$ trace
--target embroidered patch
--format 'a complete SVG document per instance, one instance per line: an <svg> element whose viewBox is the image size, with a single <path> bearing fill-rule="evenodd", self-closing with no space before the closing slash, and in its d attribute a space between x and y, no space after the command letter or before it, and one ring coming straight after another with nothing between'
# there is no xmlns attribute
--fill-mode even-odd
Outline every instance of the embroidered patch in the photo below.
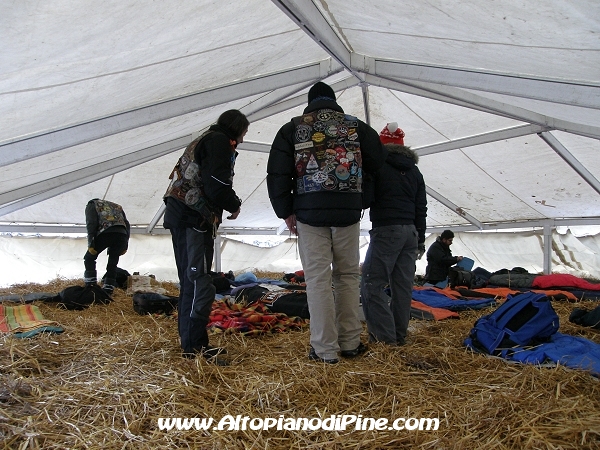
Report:
<svg viewBox="0 0 600 450"><path fill-rule="evenodd" d="M338 134L338 130L336 125L330 125L326 127L325 133L328 135L332 137L336 137Z"/></svg>
<svg viewBox="0 0 600 450"><path fill-rule="evenodd" d="M303 186L304 190L307 194L309 192L320 191L321 189L321 183L316 183L313 179L312 181L312 176L304 176L302 182L303 180Z"/></svg>
<svg viewBox="0 0 600 450"><path fill-rule="evenodd" d="M200 198L200 193L199 189L195 188L193 188L188 191L185 196L185 203L188 205L195 205L198 201Z"/></svg>
<svg viewBox="0 0 600 450"><path fill-rule="evenodd" d="M335 190L338 182L334 175L329 174L326 180L322 183L322 187L327 190Z"/></svg>
<svg viewBox="0 0 600 450"><path fill-rule="evenodd" d="M312 141L308 141L310 142L298 143L300 144L295 144L295 148L296 150L300 150L314 147L314 142Z"/></svg>
<svg viewBox="0 0 600 450"><path fill-rule="evenodd" d="M330 120L332 116L331 112L327 110L320 110L317 114L317 118L319 121L326 122Z"/></svg>
<svg viewBox="0 0 600 450"><path fill-rule="evenodd" d="M326 137L323 133L317 132L312 136L312 140L318 143L322 142Z"/></svg>
<svg viewBox="0 0 600 450"><path fill-rule="evenodd" d="M194 162L190 164L189 165L186 170L184 176L185 178L192 179L197 175L199 171L199 167L197 163Z"/></svg>
<svg viewBox="0 0 600 450"><path fill-rule="evenodd" d="M305 142L309 140L311 136L311 127L307 125L299 125L296 129L296 140L299 142Z"/></svg>
<svg viewBox="0 0 600 450"><path fill-rule="evenodd" d="M328 177L327 174L321 171L317 171L317 172L313 174L312 179L317 183L322 183L327 180Z"/></svg>
<svg viewBox="0 0 600 450"><path fill-rule="evenodd" d="M350 175L347 168L345 166L341 165L337 166L337 167L335 172L337 177L341 180L345 180L349 178Z"/></svg>
<svg viewBox="0 0 600 450"><path fill-rule="evenodd" d="M318 170L318 164L314 156L315 155L311 155L306 167L306 168L307 173L312 173Z"/></svg>
<svg viewBox="0 0 600 450"><path fill-rule="evenodd" d="M326 123L322 122L315 122L313 126L313 129L317 132L322 132L324 131L326 127Z"/></svg>

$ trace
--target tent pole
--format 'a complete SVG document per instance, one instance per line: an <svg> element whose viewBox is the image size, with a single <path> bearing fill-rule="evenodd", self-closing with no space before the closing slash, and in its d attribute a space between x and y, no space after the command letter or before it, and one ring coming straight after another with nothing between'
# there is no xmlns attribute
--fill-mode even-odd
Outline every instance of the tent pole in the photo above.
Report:
<svg viewBox="0 0 600 450"><path fill-rule="evenodd" d="M214 253L214 271L217 272L221 272L221 248L222 238L220 234L217 234L215 238Z"/></svg>
<svg viewBox="0 0 600 450"><path fill-rule="evenodd" d="M552 229L550 225L546 224L543 228L543 272L545 276L551 273L551 253L552 233Z"/></svg>

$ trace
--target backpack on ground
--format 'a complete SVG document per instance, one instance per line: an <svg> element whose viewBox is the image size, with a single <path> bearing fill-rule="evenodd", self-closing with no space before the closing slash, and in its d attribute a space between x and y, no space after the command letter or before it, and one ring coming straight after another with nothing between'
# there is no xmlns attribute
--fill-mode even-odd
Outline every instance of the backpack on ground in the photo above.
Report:
<svg viewBox="0 0 600 450"><path fill-rule="evenodd" d="M152 292L135 292L133 296L133 308L139 315L154 314L162 314L169 315L176 309L178 302L178 297L170 296Z"/></svg>
<svg viewBox="0 0 600 450"><path fill-rule="evenodd" d="M552 306L550 299L545 294L530 292L509 296L504 303L490 314L482 317L475 322L474 326L464 344L474 350L498 356L506 357L513 347L529 346L548 341L559 329L559 318Z"/></svg>
<svg viewBox="0 0 600 450"><path fill-rule="evenodd" d="M466 271L456 267L450 267L448 277L450 287L453 289L457 286L463 286L469 288L473 287L472 286L473 275L470 271Z"/></svg>
<svg viewBox="0 0 600 450"><path fill-rule="evenodd" d="M120 288L124 290L127 289L128 282L128 278L132 275L126 270L118 267L116 269L116 275L115 279L116 283L116 287ZM106 278L106 272L100 281L104 282Z"/></svg>
<svg viewBox="0 0 600 450"><path fill-rule="evenodd" d="M86 286L70 286L66 288L53 298L47 301L53 301L57 302L59 307L62 307L68 310L82 310L87 308L93 304L108 304L113 300L101 287L96 284L92 285Z"/></svg>

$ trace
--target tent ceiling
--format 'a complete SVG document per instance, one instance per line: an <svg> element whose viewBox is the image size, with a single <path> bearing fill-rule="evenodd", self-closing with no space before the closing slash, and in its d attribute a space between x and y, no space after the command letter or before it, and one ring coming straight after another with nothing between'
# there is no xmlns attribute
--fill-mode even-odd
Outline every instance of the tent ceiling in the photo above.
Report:
<svg viewBox="0 0 600 450"><path fill-rule="evenodd" d="M54 224L83 225L83 210L88 199L102 196L123 204L131 222L144 231L158 218L169 173L183 148L225 109L240 108L252 121L236 165L235 188L244 202L239 219L223 223L230 232L282 232L282 222L271 211L264 181L268 148L279 127L305 108L307 88L322 78L333 86L344 109L381 129L389 121L397 121L406 133L406 143L418 151L429 194L428 226L470 229L534 225L600 223L600 4L594 1L490 2L448 0L423 3L374 0L367 6L359 0L219 0L142 3L126 0L100 2L56 0L44 3L16 2L0 18L4 46L0 58L0 221L25 230L24 224ZM368 214L362 226L369 229Z"/></svg>

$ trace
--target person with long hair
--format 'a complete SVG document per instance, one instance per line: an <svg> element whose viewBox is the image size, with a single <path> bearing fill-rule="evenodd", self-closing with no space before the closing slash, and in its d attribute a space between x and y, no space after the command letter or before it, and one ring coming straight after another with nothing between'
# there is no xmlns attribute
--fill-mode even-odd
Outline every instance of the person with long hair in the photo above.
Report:
<svg viewBox="0 0 600 450"><path fill-rule="evenodd" d="M240 213L241 201L233 188L234 167L237 154L236 147L242 142L250 124L245 115L237 110L228 110L220 115L217 122L187 147L171 174L171 183L164 196L166 207L164 218L164 227L170 230L180 285L178 304L178 329L184 357L192 358L199 355L218 365L228 365L228 361L224 359L225 349L209 345L207 326L216 291L210 273L214 252L214 239L224 211L228 211L230 220L236 219Z"/></svg>

